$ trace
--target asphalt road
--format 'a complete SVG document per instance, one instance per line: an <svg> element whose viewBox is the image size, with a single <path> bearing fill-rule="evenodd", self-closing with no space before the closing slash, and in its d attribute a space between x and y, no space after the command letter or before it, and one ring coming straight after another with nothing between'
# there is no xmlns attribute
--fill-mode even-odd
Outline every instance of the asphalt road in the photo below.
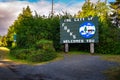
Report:
<svg viewBox="0 0 120 80"><path fill-rule="evenodd" d="M52 62L42 65L33 65L35 66L27 65L21 65L9 66L9 71L10 69L12 73L14 74L10 76L14 76L13 78L9 79L3 79L1 78L2 76L0 75L0 80L10 80L14 79L19 80L107 80L105 75L103 74L103 70L104 71L110 68L118 65L117 63L105 61L106 60L101 60L100 56L86 55L64 55L64 59L58 61ZM1 71L4 69L0 68L0 73L1 73L2 73L2 75L4 71ZM6 73L11 73L9 72L4 72ZM4 75L6 75L5 73Z"/></svg>

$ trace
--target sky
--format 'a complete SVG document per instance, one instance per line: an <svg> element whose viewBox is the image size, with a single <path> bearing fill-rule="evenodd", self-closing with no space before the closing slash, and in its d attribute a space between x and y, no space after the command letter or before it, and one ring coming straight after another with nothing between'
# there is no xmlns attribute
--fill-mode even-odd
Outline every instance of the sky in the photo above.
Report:
<svg viewBox="0 0 120 80"><path fill-rule="evenodd" d="M26 6L29 6L31 9L34 16L34 11L38 11L36 12L40 15L44 15L48 16L46 15L50 14L51 10L51 3L52 5L51 1L53 1L51 0L0 0L0 35L2 35L2 36L7 34L7 33L9 26L11 26L15 20L16 20L18 15L21 13L23 8L26 8ZM85 1L85 0L53 0L55 2L54 3L54 14L63 14L63 12L66 12L67 10L67 12L72 14L73 15L77 13L81 8ZM108 0L108 2L113 2L116 0ZM95 2L98 0L91 0L91 2ZM103 1L105 0L100 0Z"/></svg>

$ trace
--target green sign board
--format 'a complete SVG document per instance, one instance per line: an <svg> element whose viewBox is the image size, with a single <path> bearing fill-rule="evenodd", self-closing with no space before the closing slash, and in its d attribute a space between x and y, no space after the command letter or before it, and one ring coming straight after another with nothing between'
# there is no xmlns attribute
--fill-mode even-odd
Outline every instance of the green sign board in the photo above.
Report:
<svg viewBox="0 0 120 80"><path fill-rule="evenodd" d="M89 17L85 18L77 18L65 19L61 19L60 24L60 43L95 43L99 42L98 35L98 17Z"/></svg>
<svg viewBox="0 0 120 80"><path fill-rule="evenodd" d="M15 43L16 41L17 35L15 34L13 35L14 41Z"/></svg>

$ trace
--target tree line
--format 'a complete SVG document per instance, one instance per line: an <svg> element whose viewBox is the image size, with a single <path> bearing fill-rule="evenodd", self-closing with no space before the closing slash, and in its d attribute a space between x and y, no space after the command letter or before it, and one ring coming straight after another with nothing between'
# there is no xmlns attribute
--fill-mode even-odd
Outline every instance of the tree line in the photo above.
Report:
<svg viewBox="0 0 120 80"><path fill-rule="evenodd" d="M5 35L2 39L3 46L6 46L12 48L26 48L24 49L32 48L36 47L36 42L40 42L38 41L43 39L48 40L54 41L53 42L53 44L56 51L59 51L63 49L63 44L60 44L60 19L63 18L80 18L92 16L92 17L97 16L99 17L99 43L96 43L95 46L95 52L98 53L108 54L109 53L116 54L120 54L120 30L119 26L120 12L120 6L117 4L120 4L120 2L117 0L115 1L117 2L109 3L111 4L107 5L107 0L106 0L103 2L102 2L99 0L95 3L93 3L89 0L86 0L81 9L83 9L74 15L75 16L70 15L70 13L64 12L64 15L56 15L45 17L47 16L40 16L36 11L34 16L33 17L32 12L29 6L28 5L25 9L24 7L23 10L21 14L19 14L17 20L15 20L13 24L9 27L7 35ZM88 51L89 49L89 44L72 44L71 46L70 44L71 50L81 50ZM15 43L14 39L14 35L18 36L17 37L16 39L17 39ZM77 46L77 47L74 46L78 45Z"/></svg>

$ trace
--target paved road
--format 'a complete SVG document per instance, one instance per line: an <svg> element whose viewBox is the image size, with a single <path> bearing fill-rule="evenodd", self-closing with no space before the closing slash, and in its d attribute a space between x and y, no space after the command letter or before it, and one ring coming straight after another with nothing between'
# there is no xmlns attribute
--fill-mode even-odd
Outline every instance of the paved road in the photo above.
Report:
<svg viewBox="0 0 120 80"><path fill-rule="evenodd" d="M64 59L59 61L53 62L47 64L41 65L32 66L28 65L22 65L12 66L14 67L9 69L12 70L17 76L21 78L21 79L18 80L106 80L106 78L103 74L103 71L111 67L116 66L117 66L117 63L105 61L100 59L100 56L84 55L64 55Z"/></svg>

